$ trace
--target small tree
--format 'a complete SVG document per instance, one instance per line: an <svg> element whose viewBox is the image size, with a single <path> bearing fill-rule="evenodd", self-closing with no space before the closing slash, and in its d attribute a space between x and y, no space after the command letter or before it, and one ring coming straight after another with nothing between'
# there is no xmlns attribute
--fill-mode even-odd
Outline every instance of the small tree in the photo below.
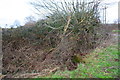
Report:
<svg viewBox="0 0 120 80"><path fill-rule="evenodd" d="M98 46L98 42L97 41L99 37L98 31L96 29L100 27L99 10L99 8L100 0L95 1L95 0L88 2L89 1L80 0L76 0L68 1L68 2L65 0L62 2L57 2L53 0L47 1L42 1L42 2L39 0L39 1L30 3L34 6L34 7L40 14L41 8L48 11L45 12L49 12L49 13L44 21L44 27L41 27L40 31L41 30L44 28L45 31L42 32L44 32L47 31L48 33L57 31L59 34L61 40L60 41L55 48L55 49L52 53L55 55L59 56L59 60L57 59L59 62L64 64L64 60L72 59L71 58L72 55L83 53L81 54L87 53L94 49L95 49L96 46ZM47 38L50 36L48 35L47 34L45 38ZM62 57L65 56L66 56L67 54L67 57ZM51 29L50 31L47 29Z"/></svg>
<svg viewBox="0 0 120 80"><path fill-rule="evenodd" d="M88 33L91 35L89 36L94 36L95 38L97 31L96 32L95 28L99 27L100 22L99 15L99 8L100 0L94 1L96 0L91 1L77 0L72 1L68 1L64 0L63 2L57 2L53 0L52 2L52 0L48 1L42 1L38 0L35 2L31 2L31 3L38 12L40 13L40 9L42 8L43 9L47 11L45 12L49 12L48 16L46 16L47 18L44 22L45 25L53 30L59 30L63 32L61 33L65 36L63 37L70 35L71 33L75 33L76 35L80 35Z"/></svg>
<svg viewBox="0 0 120 80"><path fill-rule="evenodd" d="M15 20L13 24L13 25L18 27L19 25L20 27L20 21L19 20Z"/></svg>
<svg viewBox="0 0 120 80"><path fill-rule="evenodd" d="M83 30L79 28L83 28L81 27L84 26L84 29L88 29L88 28L96 26L97 27L100 21L99 18L99 10L98 5L99 7L100 1L98 0L99 1L94 1L94 0L90 2L79 0L70 1L68 2L64 0L63 2L58 2L50 0L51 1L41 1L43 2L39 1L33 2L31 3L38 12L40 13L40 9L42 8L43 9L47 11L45 12L49 12L49 15L47 16L48 20L46 22L46 26L47 24L49 28L56 29L63 29L67 23L68 19L67 17L70 16L71 20L68 28L73 30L75 31L77 27L77 30Z"/></svg>

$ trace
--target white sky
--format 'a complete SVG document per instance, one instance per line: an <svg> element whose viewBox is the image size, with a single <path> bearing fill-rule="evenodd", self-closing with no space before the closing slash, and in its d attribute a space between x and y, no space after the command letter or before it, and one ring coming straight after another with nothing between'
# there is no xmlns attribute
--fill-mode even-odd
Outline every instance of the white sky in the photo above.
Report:
<svg viewBox="0 0 120 80"><path fill-rule="evenodd" d="M22 25L24 22L25 17L32 15L35 16L34 12L32 10L31 11L32 7L29 3L29 1L32 1L30 0L0 0L0 26L3 27L5 26L5 24L11 25L13 24L15 20L19 20ZM118 3L116 4L114 4L110 6L110 5L108 6L107 13L107 22L109 22L109 23L114 21L114 20L118 18ZM105 4L106 3L118 2L120 0L104 0Z"/></svg>
<svg viewBox="0 0 120 80"><path fill-rule="evenodd" d="M111 5L107 5L108 9L107 7L107 15L106 13L107 17L106 15L107 19L106 21L109 23L113 23L117 18L118 20L118 3L120 0L103 0L103 3L107 3L105 4L110 3L111 3Z"/></svg>

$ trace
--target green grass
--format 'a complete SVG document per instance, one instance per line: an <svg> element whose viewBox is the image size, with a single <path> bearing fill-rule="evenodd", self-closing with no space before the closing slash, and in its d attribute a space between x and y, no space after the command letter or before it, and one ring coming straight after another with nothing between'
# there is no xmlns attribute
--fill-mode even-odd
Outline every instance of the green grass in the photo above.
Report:
<svg viewBox="0 0 120 80"><path fill-rule="evenodd" d="M120 32L120 30L112 30L112 32Z"/></svg>
<svg viewBox="0 0 120 80"><path fill-rule="evenodd" d="M120 53L118 53L118 47L117 45L113 45L115 46L111 46L101 50L97 49L92 53L89 55L87 55L85 59L86 63L81 63L79 64L77 69L72 71L64 70L66 71L58 71L55 73L48 76L42 78L117 78L118 76L118 70L119 70L118 67L118 63L120 63L119 59L118 58L118 54L120 55Z"/></svg>

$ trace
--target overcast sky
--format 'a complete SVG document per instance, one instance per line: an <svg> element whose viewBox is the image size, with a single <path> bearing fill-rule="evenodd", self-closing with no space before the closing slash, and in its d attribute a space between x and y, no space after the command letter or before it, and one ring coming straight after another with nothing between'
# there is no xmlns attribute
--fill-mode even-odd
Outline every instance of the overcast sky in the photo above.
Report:
<svg viewBox="0 0 120 80"><path fill-rule="evenodd" d="M25 17L29 16L33 15L31 16L36 16L32 9L33 9L31 5L30 6L29 1L32 1L30 0L0 0L0 26L3 27L7 24L8 24L8 26L13 24L15 20L16 20L20 21L21 25L24 24L25 20L24 22ZM114 4L108 5L107 12L107 22L111 23L112 22L116 19L118 18L118 3L113 3L116 2L120 1L118 0L102 0L106 3L112 3Z"/></svg>

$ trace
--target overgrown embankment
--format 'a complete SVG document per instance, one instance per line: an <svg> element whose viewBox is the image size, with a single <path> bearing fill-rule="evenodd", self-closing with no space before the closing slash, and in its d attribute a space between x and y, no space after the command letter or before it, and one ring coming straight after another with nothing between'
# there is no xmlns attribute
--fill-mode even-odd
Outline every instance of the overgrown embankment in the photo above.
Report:
<svg viewBox="0 0 120 80"><path fill-rule="evenodd" d="M108 32L107 34L107 29L101 24L97 10L98 8L99 2L94 2L90 3L80 2L75 3L71 4L71 9L67 8L64 11L58 10L58 6L55 6L57 7L53 9L57 11L54 14L54 12L46 18L47 19L37 21L32 27L29 27L21 26L17 28L5 29L3 29L3 54L4 52L3 59L3 74L5 74L9 76L7 77L12 77L12 75L19 73L36 73L48 70L52 70L57 67L61 70L65 70L66 68L69 70L73 70L77 69L77 64L81 63L80 62L84 63L83 58L86 54L89 54L104 41L110 38L110 34ZM67 3L66 3L64 7L69 4L71 3Z"/></svg>

